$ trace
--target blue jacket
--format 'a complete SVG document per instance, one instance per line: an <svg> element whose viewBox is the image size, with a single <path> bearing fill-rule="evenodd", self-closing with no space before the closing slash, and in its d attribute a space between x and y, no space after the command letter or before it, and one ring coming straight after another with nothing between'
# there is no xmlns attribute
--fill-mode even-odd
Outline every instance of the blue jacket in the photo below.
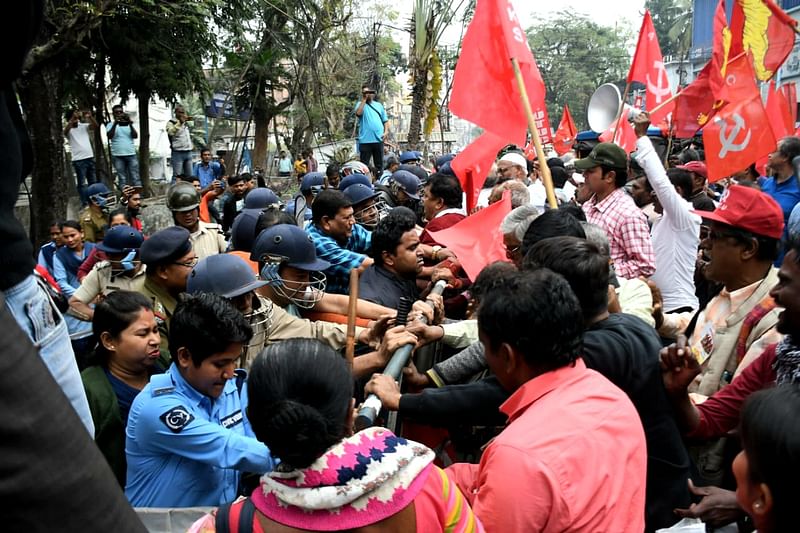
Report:
<svg viewBox="0 0 800 533"><path fill-rule="evenodd" d="M187 383L173 363L165 374L154 376L132 403L126 431L127 483L125 492L133 507L172 507L215 506L235 500L241 471L252 472L261 474L272 470L275 465L267 446L256 440L245 414L247 402L245 387L240 394L234 379L227 382L220 397L215 400L197 391Z"/></svg>

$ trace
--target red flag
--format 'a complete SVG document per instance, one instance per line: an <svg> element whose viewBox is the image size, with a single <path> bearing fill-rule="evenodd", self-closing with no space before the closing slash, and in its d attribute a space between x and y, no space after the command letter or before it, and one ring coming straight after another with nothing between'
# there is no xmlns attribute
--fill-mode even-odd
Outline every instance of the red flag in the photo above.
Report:
<svg viewBox="0 0 800 533"><path fill-rule="evenodd" d="M559 155L563 155L571 150L577 134L577 129L574 122L567 105L565 105L564 108L562 118L554 137L553 143L555 151Z"/></svg>
<svg viewBox="0 0 800 533"><path fill-rule="evenodd" d="M454 252L464 270L470 279L474 281L481 270L487 265L496 261L507 261L503 244L503 236L500 230L500 225L503 219L511 210L510 192L506 190L501 201L495 203L460 221L451 227L432 233L437 242Z"/></svg>
<svg viewBox="0 0 800 533"><path fill-rule="evenodd" d="M760 97L760 95L748 100L730 103L720 110L703 130L703 137L709 182L716 182L746 168L760 158L775 150L776 142Z"/></svg>
<svg viewBox="0 0 800 533"><path fill-rule="evenodd" d="M794 123L789 104L783 91L779 91L776 87L775 81L772 80L769 87L765 109L771 127L776 139L780 139L784 137L793 135L794 131Z"/></svg>
<svg viewBox="0 0 800 533"><path fill-rule="evenodd" d="M449 107L453 113L515 144L524 145L528 123L510 59L516 58L520 66L529 99L537 120L541 123L540 135L545 128L546 112L544 83L516 14L509 0L478 0L476 10L462 43L462 51L456 66ZM549 141L549 125L547 125L547 137Z"/></svg>
<svg viewBox="0 0 800 533"><path fill-rule="evenodd" d="M732 37L731 54L736 54L742 51L753 53L753 65L758 79L763 81L771 79L791 52L793 48L795 39L794 28L798 23L771 0L737 0L734 6L731 21L731 29Z"/></svg>
<svg viewBox="0 0 800 533"><path fill-rule="evenodd" d="M715 99L710 90L709 81L709 72L712 67L710 61L701 71L696 79L686 87L680 91L676 100L673 116L673 135L677 138L689 138L694 136L697 131L705 125L715 112Z"/></svg>
<svg viewBox="0 0 800 533"><path fill-rule="evenodd" d="M652 109L669 99L672 95L666 70L663 63L663 58L653 23L649 11L646 11L640 31L636 50L626 82L638 81L646 85L646 103L648 109Z"/></svg>
<svg viewBox="0 0 800 533"><path fill-rule="evenodd" d="M709 75L709 83L712 91L716 96L722 91L727 68L727 65L730 55L732 35L727 23L725 0L720 0L717 7L713 23L713 44L711 62L712 66Z"/></svg>
<svg viewBox="0 0 800 533"><path fill-rule="evenodd" d="M622 148L626 153L630 153L636 149L636 144L637 138L632 125L623 116L623 119L619 121L619 127L615 133L612 141L612 131L616 123L614 123L604 132L598 137L601 142L613 142Z"/></svg>
<svg viewBox="0 0 800 533"><path fill-rule="evenodd" d="M753 71L751 58L746 54L742 53L734 57L728 61L722 85L714 96L718 101L731 102L737 102L750 99L759 93L755 79L755 74ZM709 76L709 84L714 77ZM712 92L714 92L714 87L710 85Z"/></svg>
<svg viewBox="0 0 800 533"><path fill-rule="evenodd" d="M495 160L499 151L508 143L504 139L489 132L484 132L481 136L470 144L451 161L451 167L458 178L466 195L468 214L476 206L479 193L492 164Z"/></svg>
<svg viewBox="0 0 800 533"><path fill-rule="evenodd" d="M793 83L789 83L781 86L781 91L785 94L791 113L791 129L794 130L794 125L797 120L797 96L796 85Z"/></svg>

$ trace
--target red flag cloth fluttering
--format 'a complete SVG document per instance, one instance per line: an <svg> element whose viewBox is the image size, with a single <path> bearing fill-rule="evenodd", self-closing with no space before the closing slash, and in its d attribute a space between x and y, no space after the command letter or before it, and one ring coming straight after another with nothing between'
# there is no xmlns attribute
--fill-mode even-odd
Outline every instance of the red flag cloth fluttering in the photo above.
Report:
<svg viewBox="0 0 800 533"><path fill-rule="evenodd" d="M724 86L728 60L730 57L732 35L727 23L725 0L720 0L716 10L713 25L713 39L712 56L710 62L712 66L709 72L709 83L711 90L716 97L722 92Z"/></svg>
<svg viewBox="0 0 800 533"><path fill-rule="evenodd" d="M475 13L463 40L461 54L456 66L449 107L453 113L509 141L521 146L525 144L528 123L510 59L517 59L543 143L550 141L550 131L546 113L544 83L514 9L509 0L478 0Z"/></svg>
<svg viewBox="0 0 800 533"><path fill-rule="evenodd" d="M507 143L505 139L487 131L469 145L451 161L451 167L457 176L466 195L467 213L471 212L477 203L478 196L491 167L496 158L498 153Z"/></svg>
<svg viewBox="0 0 800 533"><path fill-rule="evenodd" d="M566 104L564 107L562 118L554 137L553 143L555 151L558 155L562 155L570 151L577 135L577 129L568 107Z"/></svg>
<svg viewBox="0 0 800 533"><path fill-rule="evenodd" d="M644 17L631 67L626 82L638 81L646 85L646 109L652 109L669 99L672 95L666 70L664 66L662 55L655 30L650 13L646 11Z"/></svg>
<svg viewBox="0 0 800 533"><path fill-rule="evenodd" d="M710 61L701 71L694 81L680 91L675 103L675 109L672 115L673 119L673 134L675 138L689 138L694 136L699 129L706 125L715 112L714 106L715 100L709 85L709 72L712 67Z"/></svg>
<svg viewBox="0 0 800 533"><path fill-rule="evenodd" d="M769 87L765 109L767 114L768 119L776 139L780 139L794 134L794 121L788 100L784 91L778 90L774 80L772 80Z"/></svg>
<svg viewBox="0 0 800 533"><path fill-rule="evenodd" d="M500 225L503 219L511 211L511 203L510 192L506 191L501 200L471 215L448 228L431 233L436 240L454 253L470 280L474 281L482 269L489 264L496 261L507 261Z"/></svg>
<svg viewBox="0 0 800 533"><path fill-rule="evenodd" d="M732 36L731 55L744 51L752 53L755 72L759 80L765 81L771 79L792 51L795 39L794 28L798 23L771 0L735 0L730 27Z"/></svg>
<svg viewBox="0 0 800 533"><path fill-rule="evenodd" d="M760 158L775 150L776 142L760 97L757 93L754 98L738 102L731 102L722 108L703 130L703 134L709 182L716 182L746 168Z"/></svg>
<svg viewBox="0 0 800 533"><path fill-rule="evenodd" d="M634 129L630 122L623 117L619 122L619 127L615 133L612 141L612 131L616 123L615 122L604 132L598 137L601 142L613 142L622 148L627 153L635 151L637 138Z"/></svg>

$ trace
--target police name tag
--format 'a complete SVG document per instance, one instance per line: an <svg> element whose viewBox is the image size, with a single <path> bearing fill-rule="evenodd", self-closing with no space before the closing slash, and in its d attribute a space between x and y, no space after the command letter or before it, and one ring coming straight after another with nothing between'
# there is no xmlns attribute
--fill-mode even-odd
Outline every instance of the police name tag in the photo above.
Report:
<svg viewBox="0 0 800 533"><path fill-rule="evenodd" d="M222 419L220 423L224 428L228 429L242 422L243 418L242 410L240 410Z"/></svg>
<svg viewBox="0 0 800 533"><path fill-rule="evenodd" d="M188 409L182 406L178 406L171 409L160 416L160 420L174 433L178 433L190 423L194 420L194 417Z"/></svg>

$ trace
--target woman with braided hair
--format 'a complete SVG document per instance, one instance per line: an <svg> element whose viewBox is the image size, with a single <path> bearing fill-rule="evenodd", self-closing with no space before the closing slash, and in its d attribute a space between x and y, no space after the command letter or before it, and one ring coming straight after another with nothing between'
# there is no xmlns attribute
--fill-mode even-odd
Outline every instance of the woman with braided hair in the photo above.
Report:
<svg viewBox="0 0 800 533"><path fill-rule="evenodd" d="M397 436L385 428L375 427L353 434L352 427L354 416L353 379L345 361L327 345L313 339L294 339L268 345L253 363L248 380L249 416L256 437L268 446L273 457L282 461L275 471L264 476L250 498L239 500L196 522L190 532L238 531L240 521L253 525L246 530L268 533L274 531L350 531L431 532L450 531L477 532L483 529L460 491L444 472L433 464L434 453L425 446ZM384 342L400 345L399 337L411 334L390 332Z"/></svg>

